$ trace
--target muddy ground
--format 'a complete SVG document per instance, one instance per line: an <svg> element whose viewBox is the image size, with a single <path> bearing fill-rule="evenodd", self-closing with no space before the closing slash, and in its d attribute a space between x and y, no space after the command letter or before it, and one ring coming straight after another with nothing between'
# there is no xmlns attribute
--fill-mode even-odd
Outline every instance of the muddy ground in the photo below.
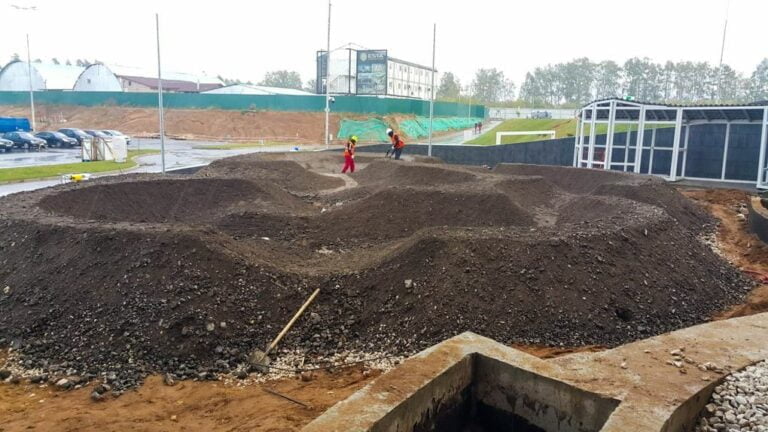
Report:
<svg viewBox="0 0 768 432"><path fill-rule="evenodd" d="M96 383L68 393L27 383L0 386L0 411L10 413L0 421L0 430L252 430L295 430L363 385L373 376L359 368L334 374L318 373L310 380L288 379L264 385L313 406L310 410L263 391L260 384L242 388L197 376L200 372L236 370L248 348L264 346L313 287L320 286L323 294L284 344L291 349L303 346L308 356L343 350L386 349L403 354L468 328L511 344L530 344L534 339L551 346L528 348L532 353L546 357L574 351L569 345L611 345L641 337L639 325L647 335L711 319L765 311L759 287L741 304L750 284L699 240L710 227L717 227L719 251L741 269L761 269L768 264L767 248L747 233L737 214L745 197L734 192L684 191L720 219L721 223L659 181L599 172L581 179L570 170L501 167L494 172L428 164L396 164L361 158L361 171L347 179L326 177L337 161L290 156L275 166L254 157L226 160L183 182L142 176L23 194L2 209L6 224L0 250L8 293L0 293L0 336L22 354L21 364L55 373L91 373L97 382L114 373L118 385L136 386L146 374L168 372L175 378L195 378L168 388L158 376L151 377L138 389L96 404L88 398ZM436 217L410 217L413 207ZM241 416L262 407L268 416ZM402 337L415 333L417 343L403 344ZM471 208L463 190L476 190ZM408 289L402 272L412 278ZM210 335L205 325L216 324ZM326 331L335 326L347 331Z"/></svg>
<svg viewBox="0 0 768 432"><path fill-rule="evenodd" d="M328 174L338 169L337 155L292 154L281 156L246 156L216 162L193 177L127 176L18 194L0 201L0 279L7 292L0 294L0 343L13 347L24 367L54 376L75 376L78 380L104 379L118 390L138 385L147 374L164 373L178 379L208 379L245 369L250 351L265 347L314 289L322 289L318 299L283 342L283 348L303 351L309 360L348 352L408 355L468 329L505 343L562 347L616 345L710 320L711 315L743 300L752 285L700 240L714 219L660 180L625 174L549 167L501 166L494 170L416 162L402 162L360 157L361 170L343 180Z"/></svg>

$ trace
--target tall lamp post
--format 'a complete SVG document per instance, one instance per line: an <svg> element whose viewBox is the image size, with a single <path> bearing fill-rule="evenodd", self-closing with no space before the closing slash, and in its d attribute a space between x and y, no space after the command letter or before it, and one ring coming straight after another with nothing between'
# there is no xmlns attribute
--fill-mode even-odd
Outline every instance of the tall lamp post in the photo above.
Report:
<svg viewBox="0 0 768 432"><path fill-rule="evenodd" d="M430 112L429 132L428 149L428 156L431 157L432 155L432 148L433 126L434 107L435 93L435 65L436 43L436 22L433 27L433 40L431 82Z"/></svg>
<svg viewBox="0 0 768 432"><path fill-rule="evenodd" d="M330 47L331 23L331 0L328 0L328 16L327 39L326 64L325 83L326 90L325 99L325 133L324 137L326 150L329 146L329 139L330 125L329 121L330 105Z"/></svg>
<svg viewBox="0 0 768 432"><path fill-rule="evenodd" d="M34 100L34 91L32 70L31 61L31 53L30 48L29 33L27 33L26 36L27 59L28 67L29 89L30 106L31 118L31 128L33 131L36 130L36 120ZM23 6L12 4L11 7L18 10L27 11L34 11L38 10L36 6Z"/></svg>
<svg viewBox="0 0 768 432"><path fill-rule="evenodd" d="M159 31L159 14L156 12L156 28L157 50L158 76L158 95L159 117L160 140L161 150L161 170L164 175L166 173L165 158L165 139L163 97L163 90L161 68L160 34Z"/></svg>

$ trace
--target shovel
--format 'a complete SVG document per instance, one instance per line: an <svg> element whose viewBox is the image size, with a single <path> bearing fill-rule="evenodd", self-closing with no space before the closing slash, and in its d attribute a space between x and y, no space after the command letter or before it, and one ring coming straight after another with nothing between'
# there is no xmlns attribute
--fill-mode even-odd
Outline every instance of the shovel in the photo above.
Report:
<svg viewBox="0 0 768 432"><path fill-rule="evenodd" d="M258 370L262 372L268 372L269 359L268 355L276 346L312 302L321 290L318 287L306 301L278 335L263 352L259 350L254 350L249 357L249 363Z"/></svg>

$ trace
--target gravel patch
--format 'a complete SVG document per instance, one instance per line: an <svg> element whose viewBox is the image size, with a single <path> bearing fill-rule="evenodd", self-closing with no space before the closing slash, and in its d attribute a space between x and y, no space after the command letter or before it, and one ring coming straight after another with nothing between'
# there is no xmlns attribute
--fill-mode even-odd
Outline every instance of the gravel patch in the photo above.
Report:
<svg viewBox="0 0 768 432"><path fill-rule="evenodd" d="M767 360L726 377L722 385L716 387L709 404L706 405L704 414L700 419L696 427L695 432L718 432L722 431L733 432L768 432L768 362Z"/></svg>

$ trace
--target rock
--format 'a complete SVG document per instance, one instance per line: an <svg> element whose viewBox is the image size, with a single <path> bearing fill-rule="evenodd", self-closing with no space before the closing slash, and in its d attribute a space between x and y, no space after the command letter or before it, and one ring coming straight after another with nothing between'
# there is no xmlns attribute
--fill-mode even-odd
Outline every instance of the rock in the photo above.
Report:
<svg viewBox="0 0 768 432"><path fill-rule="evenodd" d="M178 421L178 417L176 415L172 415L170 418L171 421L176 422Z"/></svg>
<svg viewBox="0 0 768 432"><path fill-rule="evenodd" d="M11 372L8 370L2 369L4 370L0 370L0 380L4 380L10 377L11 376Z"/></svg>
<svg viewBox="0 0 768 432"><path fill-rule="evenodd" d="M163 380L165 385L169 386L173 386L177 383L176 382L173 375L171 374L165 374L164 378Z"/></svg>
<svg viewBox="0 0 768 432"><path fill-rule="evenodd" d="M623 369L627 369L628 367L627 363L626 362L622 362L620 366Z"/></svg>
<svg viewBox="0 0 768 432"><path fill-rule="evenodd" d="M233 374L234 377L241 380L247 379L249 375L246 370L241 369L237 369Z"/></svg>
<svg viewBox="0 0 768 432"><path fill-rule="evenodd" d="M410 279L408 279L404 281L405 288L407 289L411 289L413 286L413 281Z"/></svg>
<svg viewBox="0 0 768 432"><path fill-rule="evenodd" d="M100 393L96 391L93 391L90 396L92 401L97 402L99 402L104 400L104 396Z"/></svg>
<svg viewBox="0 0 768 432"><path fill-rule="evenodd" d="M213 332L215 329L215 324L211 322L210 322L206 324L206 330L209 332Z"/></svg>
<svg viewBox="0 0 768 432"><path fill-rule="evenodd" d="M10 286L5 286L3 290L3 293L7 295L10 294L11 290Z"/></svg>
<svg viewBox="0 0 768 432"><path fill-rule="evenodd" d="M313 323L317 324L321 322L322 320L320 315L319 314L315 312L311 312L310 315L310 319Z"/></svg>
<svg viewBox="0 0 768 432"><path fill-rule="evenodd" d="M105 394L111 391L112 389L111 385L105 384L101 384L96 387L95 387L94 391L100 394Z"/></svg>
<svg viewBox="0 0 768 432"><path fill-rule="evenodd" d="M309 382L310 381L314 378L311 372L302 372L300 376L301 381L305 382Z"/></svg>
<svg viewBox="0 0 768 432"><path fill-rule="evenodd" d="M67 390L71 388L75 385L73 382L66 378L62 378L55 383L56 388Z"/></svg>
<svg viewBox="0 0 768 432"><path fill-rule="evenodd" d="M44 383L48 381L48 376L44 374L40 375L35 375L31 377L30 378L30 383L35 384L39 384Z"/></svg>

